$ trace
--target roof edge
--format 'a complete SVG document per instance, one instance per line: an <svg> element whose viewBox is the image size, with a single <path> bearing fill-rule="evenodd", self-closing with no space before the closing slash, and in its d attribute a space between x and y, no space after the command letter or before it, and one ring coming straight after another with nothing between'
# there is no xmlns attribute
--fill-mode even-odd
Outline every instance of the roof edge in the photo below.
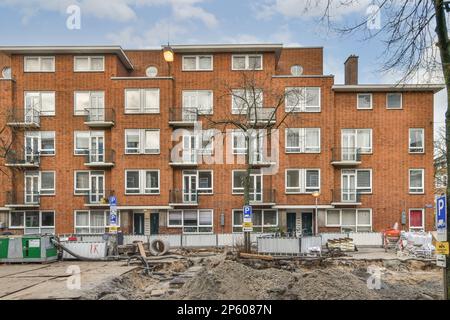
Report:
<svg viewBox="0 0 450 320"><path fill-rule="evenodd" d="M445 84L361 84L359 85L335 85L331 88L337 92L356 92L371 91L375 92L392 91L431 91L435 93L439 92L445 88Z"/></svg>

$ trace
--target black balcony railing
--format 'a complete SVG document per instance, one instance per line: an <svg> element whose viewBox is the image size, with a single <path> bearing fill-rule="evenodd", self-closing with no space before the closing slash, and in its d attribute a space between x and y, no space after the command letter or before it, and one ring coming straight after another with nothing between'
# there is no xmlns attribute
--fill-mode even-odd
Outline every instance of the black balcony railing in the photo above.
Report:
<svg viewBox="0 0 450 320"><path fill-rule="evenodd" d="M274 189L250 189L249 192L249 199L250 203L276 203L276 190Z"/></svg>
<svg viewBox="0 0 450 320"><path fill-rule="evenodd" d="M355 203L360 203L361 201L361 194L359 190L353 189L336 189L332 190L332 195L333 203L346 203L350 204Z"/></svg>
<svg viewBox="0 0 450 320"><path fill-rule="evenodd" d="M85 156L85 163L92 165L99 164L99 165L106 164L114 164L115 162L115 151L110 149L90 149Z"/></svg>
<svg viewBox="0 0 450 320"><path fill-rule="evenodd" d="M40 112L37 108L33 108L13 107L9 110L9 114L7 116L7 124L11 126L28 126L33 127L31 126L39 127L40 123Z"/></svg>
<svg viewBox="0 0 450 320"><path fill-rule="evenodd" d="M94 191L90 191L85 194L85 204L92 205L105 205L105 206L109 205L109 197L114 194L114 191L110 190L92 190Z"/></svg>
<svg viewBox="0 0 450 320"><path fill-rule="evenodd" d="M115 110L111 108L90 108L86 109L86 116L85 121L86 123L99 124L114 124L116 119Z"/></svg>
<svg viewBox="0 0 450 320"><path fill-rule="evenodd" d="M7 152L6 157L6 165L13 166L39 166L40 164L40 153L32 150L33 149L27 148L23 148L25 149L12 149Z"/></svg>
<svg viewBox="0 0 450 320"><path fill-rule="evenodd" d="M176 189L172 189L174 190L170 190L169 198L169 202L173 204L198 204L198 198L199 194L197 190L190 190Z"/></svg>
<svg viewBox="0 0 450 320"><path fill-rule="evenodd" d="M197 121L198 119L198 109L196 108L173 108L171 109L170 110L169 117L169 121L172 122L184 122L193 123Z"/></svg>
<svg viewBox="0 0 450 320"><path fill-rule="evenodd" d="M14 191L7 191L6 194L6 205L9 206L38 206L40 203L40 194L41 193L28 190L18 190Z"/></svg>
<svg viewBox="0 0 450 320"><path fill-rule="evenodd" d="M332 148L332 162L360 162L361 160L361 149L359 148L348 148L345 147L341 148Z"/></svg>

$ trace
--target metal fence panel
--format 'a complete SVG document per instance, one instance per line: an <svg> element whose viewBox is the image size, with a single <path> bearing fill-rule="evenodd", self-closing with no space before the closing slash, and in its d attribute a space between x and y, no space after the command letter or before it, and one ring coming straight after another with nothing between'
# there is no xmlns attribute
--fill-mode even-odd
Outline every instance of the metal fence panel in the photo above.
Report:
<svg viewBox="0 0 450 320"><path fill-rule="evenodd" d="M310 248L314 247L318 247L321 248L322 241L321 236L308 236L306 237L301 237L301 253L308 253L309 249Z"/></svg>
<svg viewBox="0 0 450 320"><path fill-rule="evenodd" d="M215 234L205 234L201 235L193 234L187 234L183 235L183 247L215 247L217 244L217 238Z"/></svg>
<svg viewBox="0 0 450 320"><path fill-rule="evenodd" d="M300 242L299 238L268 238L260 237L257 239L258 253L279 254L300 254Z"/></svg>
<svg viewBox="0 0 450 320"><path fill-rule="evenodd" d="M68 241L63 243L63 245L74 253L80 256L88 258L100 259L106 257L107 248L105 242L88 242L72 241ZM77 259L65 251L64 250L63 257L65 259Z"/></svg>
<svg viewBox="0 0 450 320"><path fill-rule="evenodd" d="M321 233L320 235L322 240L321 242L322 246L326 246L328 240L332 240L337 239L346 238L350 235L347 233Z"/></svg>
<svg viewBox="0 0 450 320"><path fill-rule="evenodd" d="M126 245L131 244L135 241L141 241L145 243L147 243L149 239L149 237L144 235L124 235L124 240L123 244Z"/></svg>
<svg viewBox="0 0 450 320"><path fill-rule="evenodd" d="M374 246L378 247L383 245L383 240L382 233L376 232L364 232L358 233L352 232L349 234L349 238L352 238L356 246Z"/></svg>

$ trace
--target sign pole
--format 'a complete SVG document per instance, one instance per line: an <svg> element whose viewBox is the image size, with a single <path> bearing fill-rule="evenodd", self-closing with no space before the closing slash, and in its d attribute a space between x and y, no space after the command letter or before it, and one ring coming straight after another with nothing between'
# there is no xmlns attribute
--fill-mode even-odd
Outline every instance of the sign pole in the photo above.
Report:
<svg viewBox="0 0 450 320"><path fill-rule="evenodd" d="M437 235L436 252L437 260L436 262L438 266L443 267L443 271L444 295L444 300L450 300L449 293L449 288L448 288L450 281L449 279L450 273L448 269L450 264L448 248L449 231L450 231L447 227L447 204L447 197L444 195L436 198L436 223Z"/></svg>

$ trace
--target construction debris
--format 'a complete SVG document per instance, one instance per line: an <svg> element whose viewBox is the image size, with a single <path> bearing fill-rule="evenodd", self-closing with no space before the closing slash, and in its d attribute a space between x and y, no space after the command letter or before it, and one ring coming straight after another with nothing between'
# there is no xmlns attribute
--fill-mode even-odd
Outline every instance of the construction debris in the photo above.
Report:
<svg viewBox="0 0 450 320"><path fill-rule="evenodd" d="M332 239L328 240L327 244L327 248L330 250L338 250L342 252L346 252L357 251L357 249L353 241L353 239L349 238L342 238L338 239Z"/></svg>
<svg viewBox="0 0 450 320"><path fill-rule="evenodd" d="M252 254L248 253L241 253L243 252L239 253L239 257L241 258L248 259L259 259L268 261L272 261L273 259L273 257L269 255Z"/></svg>

